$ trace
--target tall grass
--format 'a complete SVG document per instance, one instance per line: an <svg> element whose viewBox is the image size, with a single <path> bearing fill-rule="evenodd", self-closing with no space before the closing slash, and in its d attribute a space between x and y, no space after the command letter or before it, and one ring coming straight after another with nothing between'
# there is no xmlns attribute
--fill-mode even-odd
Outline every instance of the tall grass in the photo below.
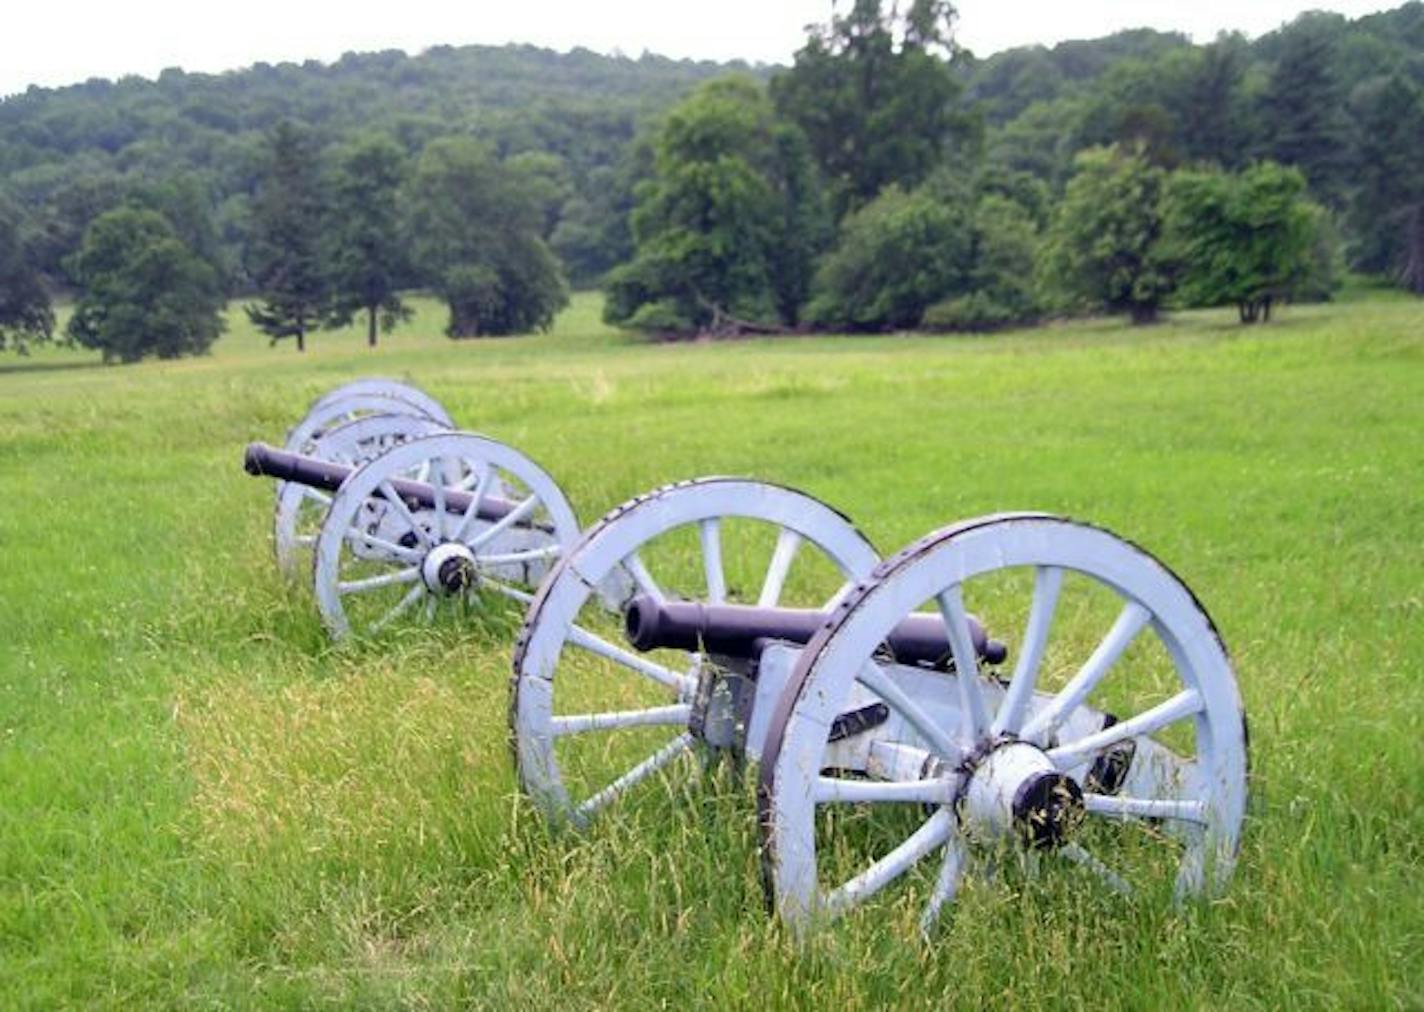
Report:
<svg viewBox="0 0 1424 1012"><path fill-rule="evenodd" d="M435 306L370 352L356 332L316 335L307 354L267 346L234 312L231 331L206 359L105 369L78 352L50 349L0 363L0 1006L472 1005L494 1007L710 1006L1417 1007L1424 1004L1424 727L1424 305L1370 294L1244 331L1225 313L1190 314L1145 332L1102 321L985 338L825 338L662 346L643 344L598 325L596 299L581 296L547 336L451 343ZM627 497L666 482L707 473L743 473L803 487L849 513L885 552L954 519L1002 509L1039 508L1095 520L1141 542L1174 566L1207 604L1232 648L1252 724L1253 798L1240 868L1224 900L1185 908L1114 898L1079 876L1004 874L972 883L930 942L917 939L913 909L890 898L798 946L763 912L748 789L726 774L690 771L652 786L586 837L551 836L516 793L507 746L507 679L518 613L500 608L465 626L408 627L353 651L328 646L306 588L284 586L270 560L271 488L240 473L242 444L281 436L314 397L343 379L370 373L410 378L441 399L460 422L524 449L560 480L585 524Z"/></svg>

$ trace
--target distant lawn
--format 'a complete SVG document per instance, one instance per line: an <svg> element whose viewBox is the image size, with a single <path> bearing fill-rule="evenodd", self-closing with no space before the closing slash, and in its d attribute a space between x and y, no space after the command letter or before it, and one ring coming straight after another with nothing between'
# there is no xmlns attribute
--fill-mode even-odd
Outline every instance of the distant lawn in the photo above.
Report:
<svg viewBox="0 0 1424 1012"><path fill-rule="evenodd" d="M1421 1007L1424 994L1424 301L1356 289L1334 306L1288 308L1268 327L1240 328L1231 310L1184 314L1146 331L1104 320L987 337L804 338L658 346L603 327L596 296L580 295L547 336L449 342L440 306L421 298L416 320L368 351L362 330L313 335L307 354L268 345L233 307L230 331L207 358L106 369L93 354L53 348L0 364L0 1007L172 1006L795 1007ZM712 472L752 475L800 486L846 511L885 553L949 521L1002 509L1044 509L1097 521L1149 547L1178 570L1211 611L1233 653L1252 726L1253 801L1239 870L1224 900L1179 911L1049 881L971 884L930 946L907 933L893 902L795 947L763 913L750 799L694 783L680 802L654 789L583 839L549 838L515 793L505 723L516 610L463 627L411 628L351 652L328 647L306 587L284 587L270 560L271 487L241 474L240 451L248 439L278 440L319 393L363 373L410 378L439 398L463 424L519 446L559 479L585 524L636 492Z"/></svg>

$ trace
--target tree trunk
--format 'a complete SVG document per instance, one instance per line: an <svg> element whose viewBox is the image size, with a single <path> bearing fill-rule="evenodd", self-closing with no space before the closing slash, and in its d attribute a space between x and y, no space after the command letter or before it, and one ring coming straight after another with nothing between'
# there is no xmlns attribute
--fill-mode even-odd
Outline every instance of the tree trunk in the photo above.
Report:
<svg viewBox="0 0 1424 1012"><path fill-rule="evenodd" d="M1131 318L1133 325L1146 325L1156 322L1158 315L1158 307L1154 304L1144 304L1138 303L1131 306Z"/></svg>
<svg viewBox="0 0 1424 1012"><path fill-rule="evenodd" d="M1273 296L1267 295L1263 301L1262 322L1270 322L1271 314L1273 300Z"/></svg>
<svg viewBox="0 0 1424 1012"><path fill-rule="evenodd" d="M368 316L368 328L367 335L368 347L373 348L377 347L377 308L375 305L367 306Z"/></svg>
<svg viewBox="0 0 1424 1012"><path fill-rule="evenodd" d="M304 352L305 348L304 337L305 329L304 324L299 322L296 334L296 343L298 352Z"/></svg>
<svg viewBox="0 0 1424 1012"><path fill-rule="evenodd" d="M1406 216L1406 253L1404 263L1400 272L1400 280L1408 290L1417 294L1424 295L1424 205L1415 205Z"/></svg>

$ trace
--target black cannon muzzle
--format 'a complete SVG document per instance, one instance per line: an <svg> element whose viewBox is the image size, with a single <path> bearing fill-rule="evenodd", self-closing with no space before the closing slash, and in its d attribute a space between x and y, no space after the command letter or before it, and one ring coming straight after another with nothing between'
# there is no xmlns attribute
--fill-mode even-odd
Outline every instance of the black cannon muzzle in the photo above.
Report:
<svg viewBox="0 0 1424 1012"><path fill-rule="evenodd" d="M356 468L284 451L263 443L252 443L247 446L244 455L244 469L249 475L270 477L329 492L335 492ZM435 509L435 489L431 484L395 478L390 484L396 492L411 508ZM477 514L479 519L491 522L501 519L516 509L518 504L499 497L484 495L480 501ZM473 497L470 492L452 488L444 491L445 512L462 514L467 510ZM518 526L535 526L525 521Z"/></svg>
<svg viewBox="0 0 1424 1012"><path fill-rule="evenodd" d="M828 621L828 612L816 610L674 601L659 602L646 595L637 595L625 610L625 632L630 643L640 651L662 648L699 650L726 657L753 659L759 654L763 641L773 640L804 644ZM945 665L951 658L951 649L945 627L939 616L926 614L908 616L893 629L885 644L899 663ZM1008 654L1005 645L988 637L979 621L970 615L970 633L979 659L990 664L1001 664Z"/></svg>

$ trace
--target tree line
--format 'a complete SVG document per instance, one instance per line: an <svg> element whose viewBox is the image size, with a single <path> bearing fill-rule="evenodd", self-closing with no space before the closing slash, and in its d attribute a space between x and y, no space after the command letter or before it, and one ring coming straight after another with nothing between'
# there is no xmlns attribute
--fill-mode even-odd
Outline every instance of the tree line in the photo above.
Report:
<svg viewBox="0 0 1424 1012"><path fill-rule="evenodd" d="M1076 153L1061 184L1002 163L984 143L983 125L956 72L955 10L941 0L917 0L903 8L862 0L811 33L791 68L772 77L766 89L748 78L709 81L671 111L656 136L651 174L639 187L631 220L635 255L607 276L606 320L661 334L765 332L794 329L873 331L911 328L983 330L1071 312L1123 312L1138 324L1154 321L1164 306L1236 305L1244 324L1269 319L1273 306L1287 299L1328 297L1341 271L1339 237L1325 198L1309 186L1304 147L1291 166L1266 158L1190 159L1136 129L1136 117L1123 116L1124 130ZM1407 235L1412 222L1378 221L1380 236ZM1283 59L1278 74L1317 73L1318 68ZM1346 202L1377 198L1380 191L1357 185ZM1422 111L1418 88L1400 87Z"/></svg>
<svg viewBox="0 0 1424 1012"><path fill-rule="evenodd" d="M201 350L217 332L190 316L237 295L272 338L302 345L313 329L361 318L369 341L404 317L401 292L424 286L447 302L452 336L522 331L546 324L572 284L604 283L609 320L662 333L788 329L984 328L1082 309L1121 311L1146 321L1163 305L1238 304L1243 320L1262 320L1282 298L1324 297L1343 262L1424 292L1424 3L1357 20L1312 13L1254 42L1228 34L1205 46L1150 30L975 59L955 43L953 6L922 0L904 6L859 0L811 31L790 68L755 68L507 47L348 56L330 66L289 64L218 76L182 74L30 91L0 102L0 340L20 345L53 332L52 292L77 294L71 337L98 345L122 319L174 320L154 354ZM151 291L163 280L169 295L117 313L103 307ZM111 358L142 354L115 338Z"/></svg>

